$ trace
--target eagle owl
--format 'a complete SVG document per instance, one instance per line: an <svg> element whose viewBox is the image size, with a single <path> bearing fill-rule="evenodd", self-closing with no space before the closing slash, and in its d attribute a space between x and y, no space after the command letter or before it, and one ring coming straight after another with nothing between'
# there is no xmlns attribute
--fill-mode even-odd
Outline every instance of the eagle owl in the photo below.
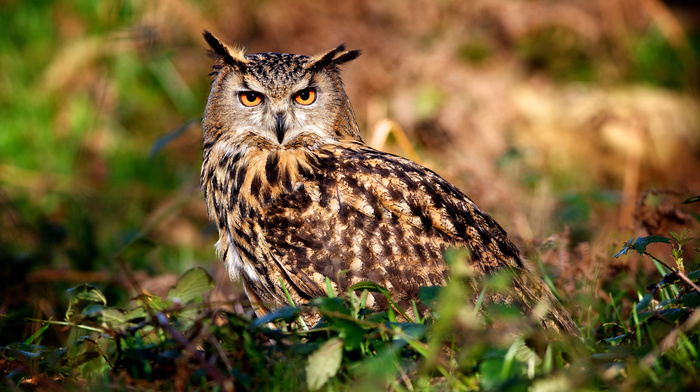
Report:
<svg viewBox="0 0 700 392"><path fill-rule="evenodd" d="M410 310L421 286L445 285L448 268L442 255L449 246L469 249L472 268L482 275L505 270L513 271L513 293L504 301L517 303L526 313L539 303L549 304L549 313L541 319L545 327L576 333L576 325L541 280L531 275L521 260L519 252L500 225L473 203L464 193L432 171L409 160L364 145L351 105L339 77L339 66L358 57L361 51L346 51L343 45L315 56L275 53L245 54L205 31L204 36L216 59L210 93L203 117L203 162L201 176L209 217L217 225L220 237L216 247L232 279L242 281L246 293L259 315L288 302L284 287L297 305L326 294L326 277L336 292L343 292L355 283L370 280L386 287L398 305ZM385 310L389 305L382 295L369 296L368 307Z"/></svg>

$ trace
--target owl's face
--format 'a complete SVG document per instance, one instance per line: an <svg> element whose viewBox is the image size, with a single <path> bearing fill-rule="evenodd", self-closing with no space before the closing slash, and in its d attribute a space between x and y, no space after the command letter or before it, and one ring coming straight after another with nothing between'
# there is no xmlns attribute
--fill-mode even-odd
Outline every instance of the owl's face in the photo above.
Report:
<svg viewBox="0 0 700 392"><path fill-rule="evenodd" d="M302 134L313 135L324 138L329 136L328 132L323 132L332 126L333 119L331 115L340 101L338 92L327 73L310 71L303 67L312 59L305 56L286 54L267 53L245 56L247 63L245 69L241 70L229 67L219 74L218 88L212 89L211 96L216 98L215 103L210 99L207 112L216 111L219 115L230 127L230 131L241 134L247 133L259 135L273 144L282 145L294 140Z"/></svg>
<svg viewBox="0 0 700 392"><path fill-rule="evenodd" d="M204 116L205 146L208 140L215 142L224 137L229 141L247 142L270 148L291 147L301 144L308 144L308 139L320 144L343 138L360 138L352 110L339 78L337 65L357 56L360 52L346 52L340 47L320 56L310 57L301 55L272 53L261 53L243 56L242 52L233 50L213 37L205 36L217 55L222 56L215 65L214 80Z"/></svg>

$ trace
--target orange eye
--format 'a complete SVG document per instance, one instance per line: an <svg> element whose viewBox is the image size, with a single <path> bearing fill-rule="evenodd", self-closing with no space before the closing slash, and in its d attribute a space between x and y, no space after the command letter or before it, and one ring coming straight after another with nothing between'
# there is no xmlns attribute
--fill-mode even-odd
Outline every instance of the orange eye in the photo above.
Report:
<svg viewBox="0 0 700 392"><path fill-rule="evenodd" d="M307 88L297 92L294 98L296 102L302 105L309 105L315 102L316 96L316 88Z"/></svg>
<svg viewBox="0 0 700 392"><path fill-rule="evenodd" d="M250 91L246 91L239 94L239 99L242 104L247 107L253 107L259 105L262 101L262 95L256 92Z"/></svg>

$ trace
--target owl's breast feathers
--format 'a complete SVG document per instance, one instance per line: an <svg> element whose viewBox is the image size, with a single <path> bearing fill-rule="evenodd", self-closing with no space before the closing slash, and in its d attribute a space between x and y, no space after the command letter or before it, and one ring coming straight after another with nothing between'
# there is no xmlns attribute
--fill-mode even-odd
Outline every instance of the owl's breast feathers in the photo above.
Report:
<svg viewBox="0 0 700 392"><path fill-rule="evenodd" d="M485 274L510 268L515 273L513 298L504 300L518 303L525 308L532 308L539 302L557 302L541 281L531 279L520 258L518 250L501 227L459 190L433 172L409 160L372 149L359 141L339 144L327 144L315 149L299 148L249 148L235 152L213 149L205 153L202 176L208 208L220 230L219 251L233 277L242 279L248 294L261 308L271 308L287 303L280 281L286 286L295 302L305 302L314 297L326 295L325 277L331 278L334 290L342 292L359 281L369 280L385 286L399 305L411 307L411 300L418 299L418 287L444 284L447 267L443 259L444 251L450 246L468 248L471 254L471 264L478 273ZM374 306L380 308L388 306L382 296L376 296ZM562 316L554 313L553 318L563 317L573 324L564 310Z"/></svg>

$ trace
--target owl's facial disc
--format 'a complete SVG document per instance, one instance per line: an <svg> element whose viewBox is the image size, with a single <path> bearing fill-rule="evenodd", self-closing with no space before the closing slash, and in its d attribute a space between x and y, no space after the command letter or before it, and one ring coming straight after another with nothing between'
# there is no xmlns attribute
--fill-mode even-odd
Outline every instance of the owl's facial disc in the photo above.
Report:
<svg viewBox="0 0 700 392"><path fill-rule="evenodd" d="M327 133L322 132L317 121L317 112L324 106L327 98L322 95L326 87L317 85L312 75L308 74L294 81L276 85L270 84L265 85L255 78L245 74L236 90L236 102L239 111L244 111L249 122L248 129L270 141L275 145L285 145L295 140L301 135L327 137Z"/></svg>

